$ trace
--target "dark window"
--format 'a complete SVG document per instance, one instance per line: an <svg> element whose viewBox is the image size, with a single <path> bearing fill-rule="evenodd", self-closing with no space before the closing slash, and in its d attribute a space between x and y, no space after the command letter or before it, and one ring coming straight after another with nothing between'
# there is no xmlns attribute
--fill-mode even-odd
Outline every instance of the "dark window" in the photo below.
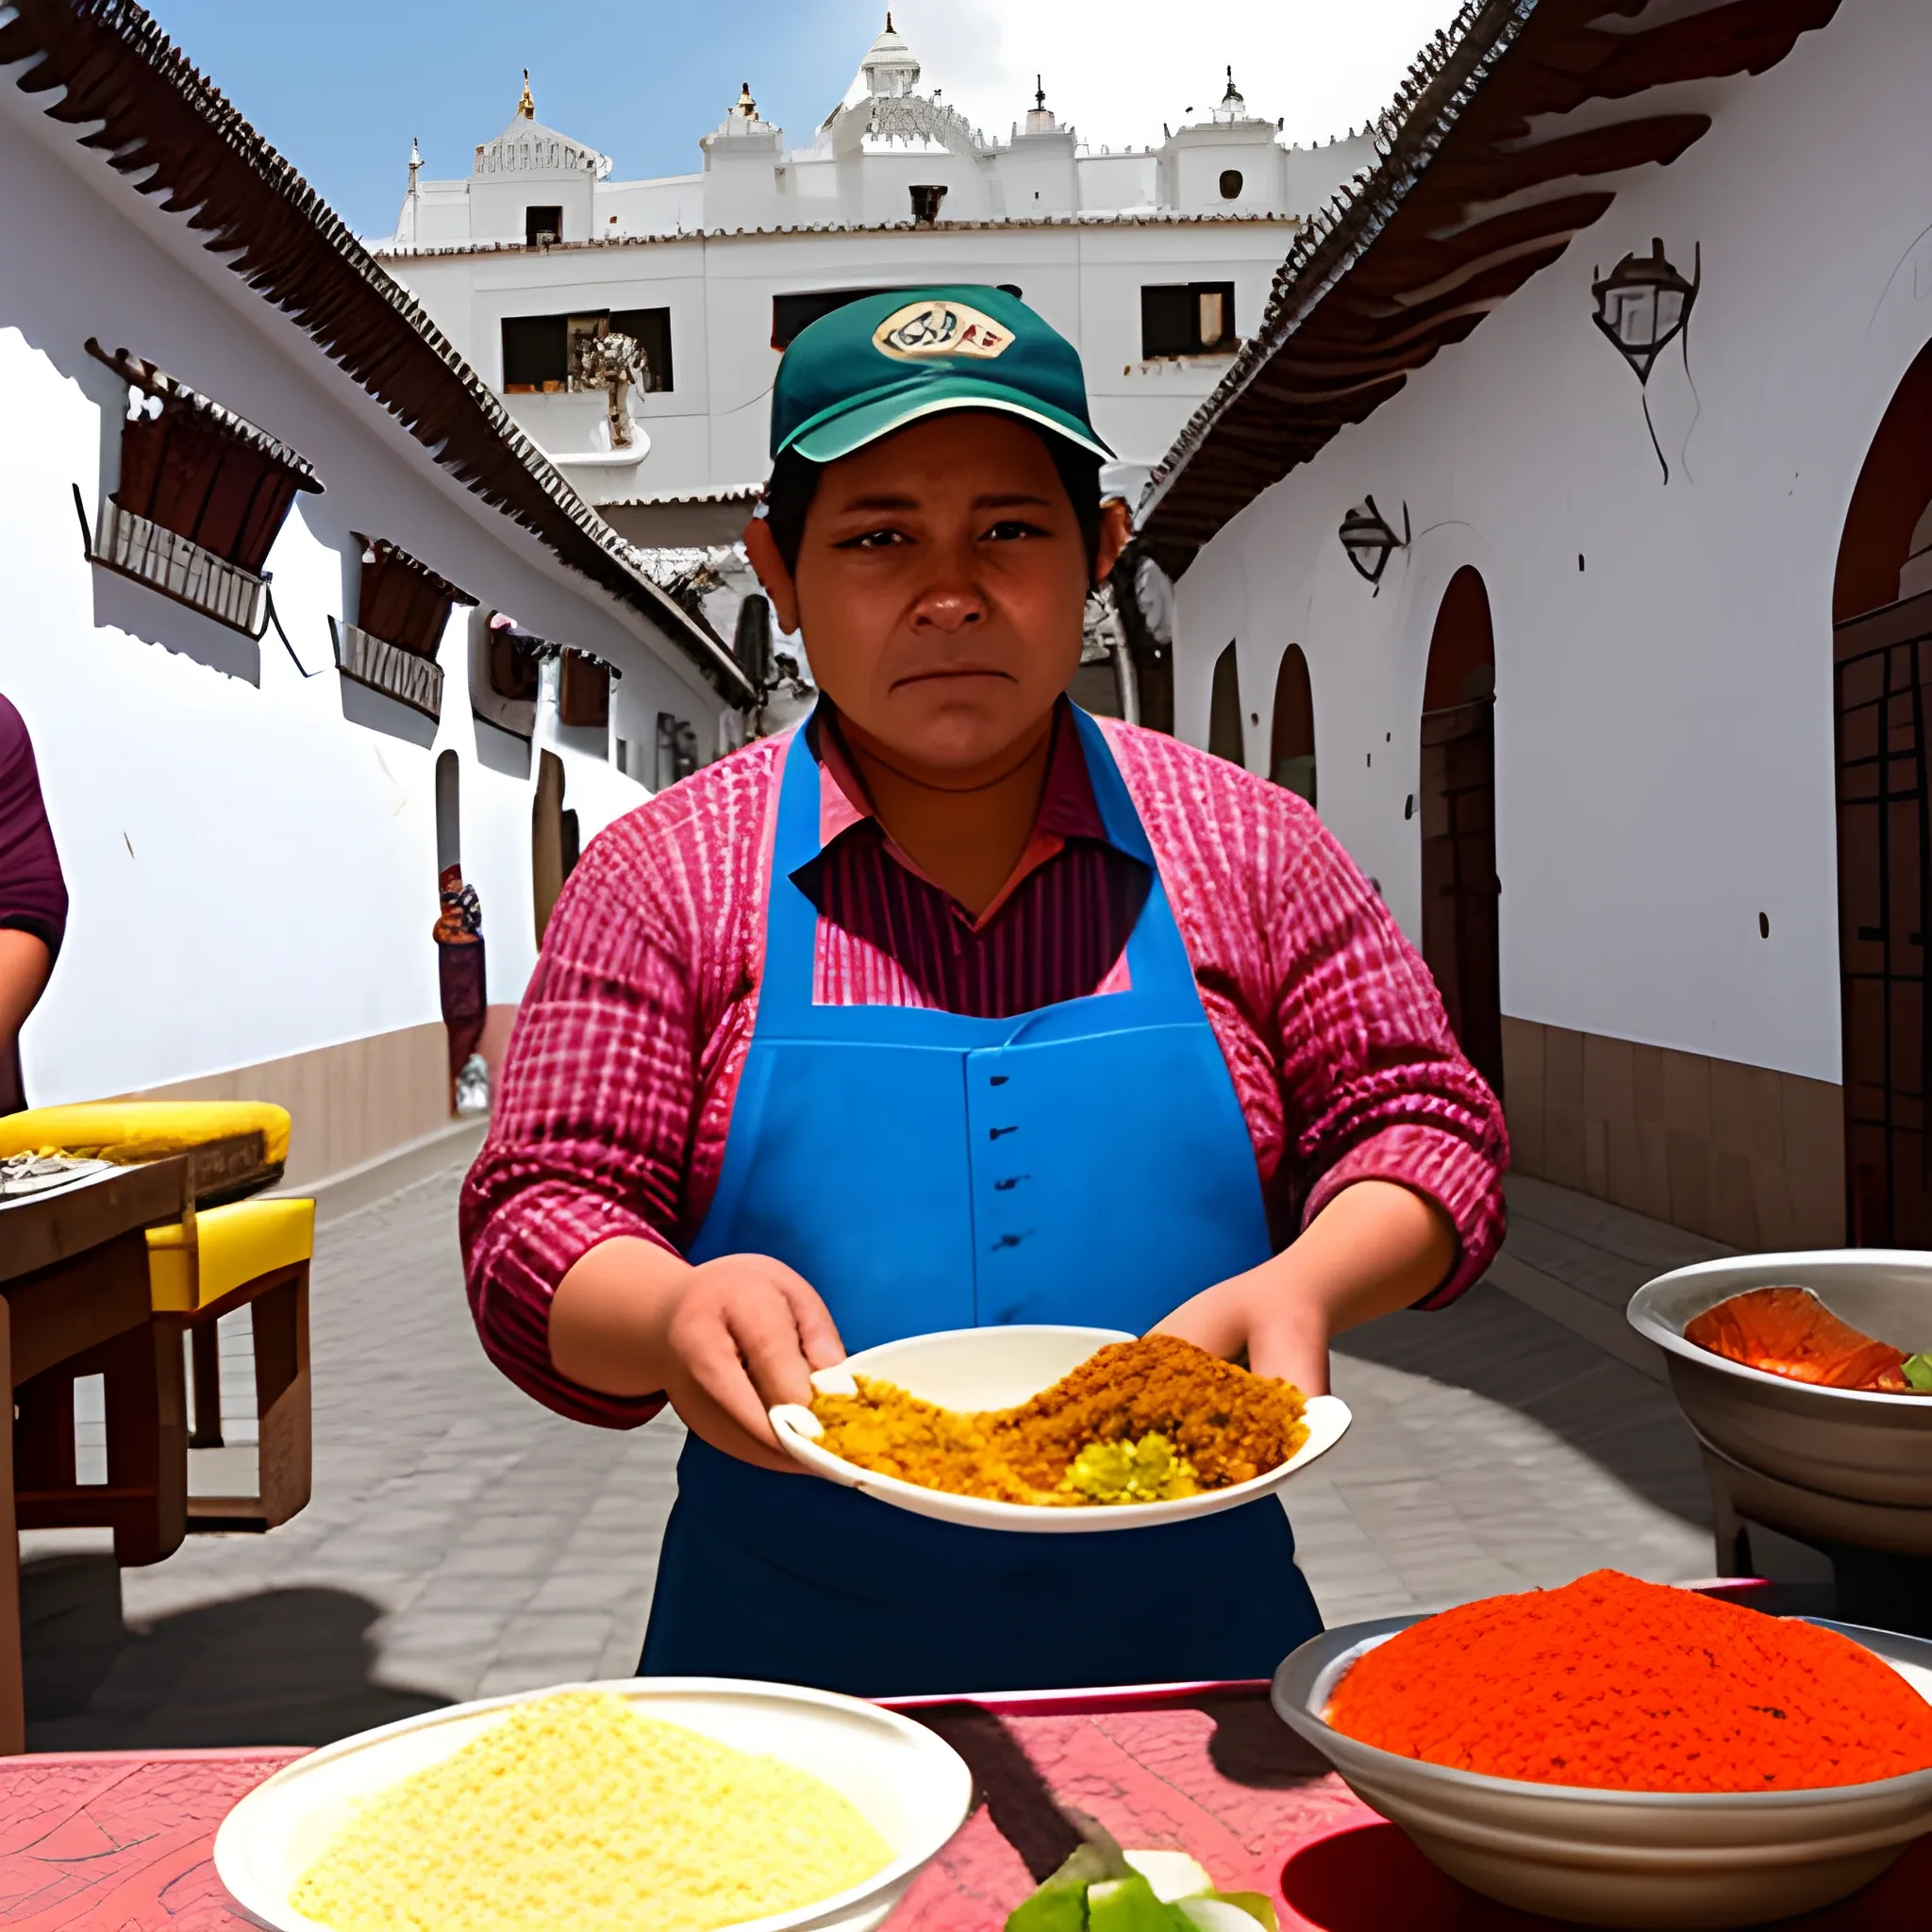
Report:
<svg viewBox="0 0 1932 1932"><path fill-rule="evenodd" d="M558 720L566 726L601 729L608 727L611 674L608 665L581 652L566 649L561 659L558 692Z"/></svg>
<svg viewBox="0 0 1932 1932"><path fill-rule="evenodd" d="M1234 285L1230 282L1143 286L1141 292L1142 357L1148 358L1215 353L1232 347L1235 340Z"/></svg>
<svg viewBox="0 0 1932 1932"><path fill-rule="evenodd" d="M805 327L850 303L873 295L896 292L887 287L863 287L818 291L774 295L773 307L772 347L783 351ZM1000 284L998 289L1019 300L1024 296L1019 285ZM917 292L921 285L907 285L906 293Z"/></svg>
<svg viewBox="0 0 1932 1932"><path fill-rule="evenodd" d="M568 316L506 317L502 323L503 387L506 392L537 392L564 390L568 385Z"/></svg>
<svg viewBox="0 0 1932 1932"><path fill-rule="evenodd" d="M1243 176L1241 171L1230 169L1222 172L1219 177L1219 192L1224 199L1233 200L1239 197L1243 189Z"/></svg>
<svg viewBox="0 0 1932 1932"><path fill-rule="evenodd" d="M608 332L626 335L639 342L644 353L647 372L641 387L652 391L668 391L674 389L674 368L672 347L671 312L667 307L612 311L608 318Z"/></svg>
<svg viewBox="0 0 1932 1932"><path fill-rule="evenodd" d="M561 240L562 228L562 208L560 205L534 205L525 208L525 243L531 245Z"/></svg>
<svg viewBox="0 0 1932 1932"><path fill-rule="evenodd" d="M541 691L541 660L537 640L501 620L492 624L490 636L489 678L491 691L500 697L519 701L536 701Z"/></svg>
<svg viewBox="0 0 1932 1932"><path fill-rule="evenodd" d="M402 650L433 659L437 655L453 604L469 605L474 601L452 584L386 541L364 538L352 532L362 548L355 623L359 629Z"/></svg>
<svg viewBox="0 0 1932 1932"><path fill-rule="evenodd" d="M506 393L558 392L570 389L574 342L583 335L627 334L642 345L647 362L646 390L668 391L674 387L670 311L665 308L541 316L508 317L502 320L503 388Z"/></svg>
<svg viewBox="0 0 1932 1932"><path fill-rule="evenodd" d="M889 291L886 288L869 287L806 291L774 295L773 303L772 347L783 351L805 327L851 302Z"/></svg>

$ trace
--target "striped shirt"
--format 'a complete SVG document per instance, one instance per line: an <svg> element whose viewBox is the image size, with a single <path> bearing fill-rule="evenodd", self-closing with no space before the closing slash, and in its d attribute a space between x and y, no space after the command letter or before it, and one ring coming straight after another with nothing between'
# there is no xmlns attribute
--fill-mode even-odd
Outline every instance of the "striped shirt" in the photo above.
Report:
<svg viewBox="0 0 1932 1932"><path fill-rule="evenodd" d="M682 1252L700 1226L720 1173L737 1085L756 1023L783 739L756 743L648 801L594 840L558 900L499 1076L491 1128L463 1190L460 1222L471 1306L486 1350L511 1380L560 1414L609 1426L636 1426L659 1401L608 1396L568 1381L549 1361L549 1298L573 1262L603 1240L634 1235ZM1478 1277L1500 1242L1507 1141L1499 1106L1454 1043L1431 978L1366 880L1300 797L1165 736L1109 722L1102 724L1147 836L1248 1126L1275 1238L1283 1242L1343 1186L1367 1177L1400 1181L1441 1206L1458 1236L1456 1266L1422 1307L1442 1307ZM991 1018L1124 985L1124 944L1150 885L1143 863L1108 841L1075 732L1059 720L1032 840L1006 888L976 920L919 872L882 829L829 732L811 741L821 752L819 853L795 876L820 909L813 980L821 1003L920 1006Z"/></svg>

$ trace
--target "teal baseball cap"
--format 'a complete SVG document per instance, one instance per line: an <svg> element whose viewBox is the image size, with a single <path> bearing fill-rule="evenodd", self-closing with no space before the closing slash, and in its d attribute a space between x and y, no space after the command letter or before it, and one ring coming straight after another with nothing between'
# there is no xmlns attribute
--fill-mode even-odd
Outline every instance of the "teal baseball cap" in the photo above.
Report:
<svg viewBox="0 0 1932 1932"><path fill-rule="evenodd" d="M1092 426L1078 350L1016 296L991 286L960 285L886 291L855 299L809 325L795 337L782 358L773 393L771 448L774 459L790 450L818 464L831 462L921 418L951 410L984 409L1017 416L1107 460L1114 456Z"/></svg>

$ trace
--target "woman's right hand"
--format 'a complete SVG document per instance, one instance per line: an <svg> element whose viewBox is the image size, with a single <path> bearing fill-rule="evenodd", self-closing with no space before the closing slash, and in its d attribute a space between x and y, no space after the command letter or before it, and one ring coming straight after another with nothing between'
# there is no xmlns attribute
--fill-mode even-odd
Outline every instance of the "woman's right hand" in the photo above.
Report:
<svg viewBox="0 0 1932 1932"><path fill-rule="evenodd" d="M649 1241L621 1237L591 1249L567 1272L552 1301L550 1338L552 1359L561 1374L605 1392L628 1396L662 1392L688 1426L713 1447L756 1465L796 1474L800 1467L777 1446L766 1411L777 1403L810 1403L809 1372L843 1359L845 1350L823 1300L801 1274L773 1257L753 1254L724 1256L696 1266Z"/></svg>

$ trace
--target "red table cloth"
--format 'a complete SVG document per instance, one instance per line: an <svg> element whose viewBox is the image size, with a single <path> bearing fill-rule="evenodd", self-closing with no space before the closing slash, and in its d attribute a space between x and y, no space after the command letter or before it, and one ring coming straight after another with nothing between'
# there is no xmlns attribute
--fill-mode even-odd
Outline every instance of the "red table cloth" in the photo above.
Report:
<svg viewBox="0 0 1932 1932"><path fill-rule="evenodd" d="M1552 1923L1495 1907L1437 1874L1396 1829L1366 1810L1273 1715L1259 1686L1158 1695L1107 1693L917 1708L972 1763L984 1798L952 1843L924 1873L891 1923L891 1932L996 1932L1064 1835L1055 1801L1090 1812L1126 1845L1185 1848L1224 1887L1272 1893L1287 1932L1527 1932ZM214 1831L232 1803L300 1752L266 1749L50 1755L0 1759L0 1924L12 1932L236 1932L247 1923L229 1906L210 1861ZM1924 1840L1874 1887L1841 1906L1786 1924L1815 1932L1918 1932L1932 1890L1932 1840Z"/></svg>

